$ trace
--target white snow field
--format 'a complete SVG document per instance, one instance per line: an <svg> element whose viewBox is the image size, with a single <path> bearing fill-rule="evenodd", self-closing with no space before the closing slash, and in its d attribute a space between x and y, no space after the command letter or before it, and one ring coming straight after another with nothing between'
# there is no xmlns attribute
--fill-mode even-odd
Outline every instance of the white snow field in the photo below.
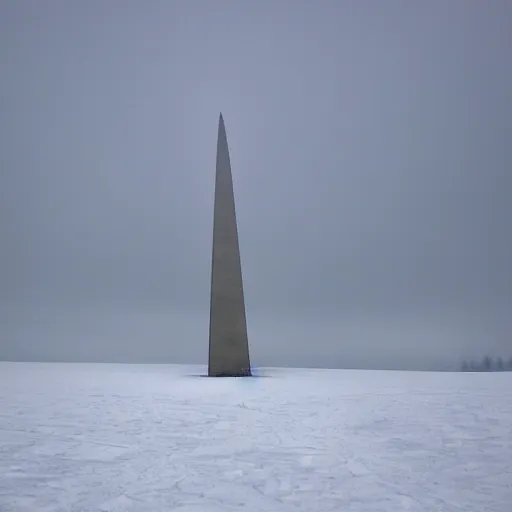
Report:
<svg viewBox="0 0 512 512"><path fill-rule="evenodd" d="M267 378L245 379L200 378L203 367L148 365L0 363L0 512L78 512L113 511L162 512L273 511L342 512L433 511L512 512L512 373L482 374L329 370L265 370Z"/></svg>

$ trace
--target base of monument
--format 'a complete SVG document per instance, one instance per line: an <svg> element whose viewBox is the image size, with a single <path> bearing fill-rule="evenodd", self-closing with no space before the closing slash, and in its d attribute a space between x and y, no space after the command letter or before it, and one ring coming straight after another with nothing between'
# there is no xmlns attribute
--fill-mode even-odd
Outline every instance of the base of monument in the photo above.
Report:
<svg viewBox="0 0 512 512"><path fill-rule="evenodd" d="M187 375L188 377L199 378L248 378L252 379L267 378L273 378L274 375L266 373L258 369L259 370L249 370L248 372L233 374L228 373L210 374L206 373L200 374L191 374Z"/></svg>
<svg viewBox="0 0 512 512"><path fill-rule="evenodd" d="M237 372L228 373L226 372L222 372L218 373L210 372L208 373L208 377L233 377L237 378L242 377L252 377L252 374L250 368L249 370L245 370Z"/></svg>

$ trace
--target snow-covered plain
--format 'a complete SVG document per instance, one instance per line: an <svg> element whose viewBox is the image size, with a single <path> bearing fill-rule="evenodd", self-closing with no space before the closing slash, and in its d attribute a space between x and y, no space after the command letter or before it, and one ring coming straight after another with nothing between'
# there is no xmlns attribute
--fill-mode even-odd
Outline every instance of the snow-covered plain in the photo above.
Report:
<svg viewBox="0 0 512 512"><path fill-rule="evenodd" d="M265 370L266 379L211 379L198 377L203 367L143 365L0 363L0 512L40 512L151 511L210 512L237 510L272 512L300 511L339 512L435 511L508 512L512 511L512 373L481 374L321 370Z"/></svg>

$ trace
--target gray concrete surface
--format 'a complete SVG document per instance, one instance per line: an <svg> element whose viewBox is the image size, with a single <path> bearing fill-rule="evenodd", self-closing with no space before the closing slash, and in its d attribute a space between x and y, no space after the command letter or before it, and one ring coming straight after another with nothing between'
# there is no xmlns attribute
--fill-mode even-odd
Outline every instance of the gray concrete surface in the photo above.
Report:
<svg viewBox="0 0 512 512"><path fill-rule="evenodd" d="M221 113L219 120L216 169L214 213L210 315L209 353L208 376L251 376L243 285L231 168L224 120Z"/></svg>

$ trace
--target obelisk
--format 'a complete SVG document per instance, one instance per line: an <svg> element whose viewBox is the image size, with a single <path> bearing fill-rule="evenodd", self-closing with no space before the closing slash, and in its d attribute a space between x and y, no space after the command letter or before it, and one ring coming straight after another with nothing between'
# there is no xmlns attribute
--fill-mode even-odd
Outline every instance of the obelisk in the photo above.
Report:
<svg viewBox="0 0 512 512"><path fill-rule="evenodd" d="M212 377L236 377L251 376L242 275L231 168L224 119L220 113L218 131L215 187L211 283L208 375Z"/></svg>

